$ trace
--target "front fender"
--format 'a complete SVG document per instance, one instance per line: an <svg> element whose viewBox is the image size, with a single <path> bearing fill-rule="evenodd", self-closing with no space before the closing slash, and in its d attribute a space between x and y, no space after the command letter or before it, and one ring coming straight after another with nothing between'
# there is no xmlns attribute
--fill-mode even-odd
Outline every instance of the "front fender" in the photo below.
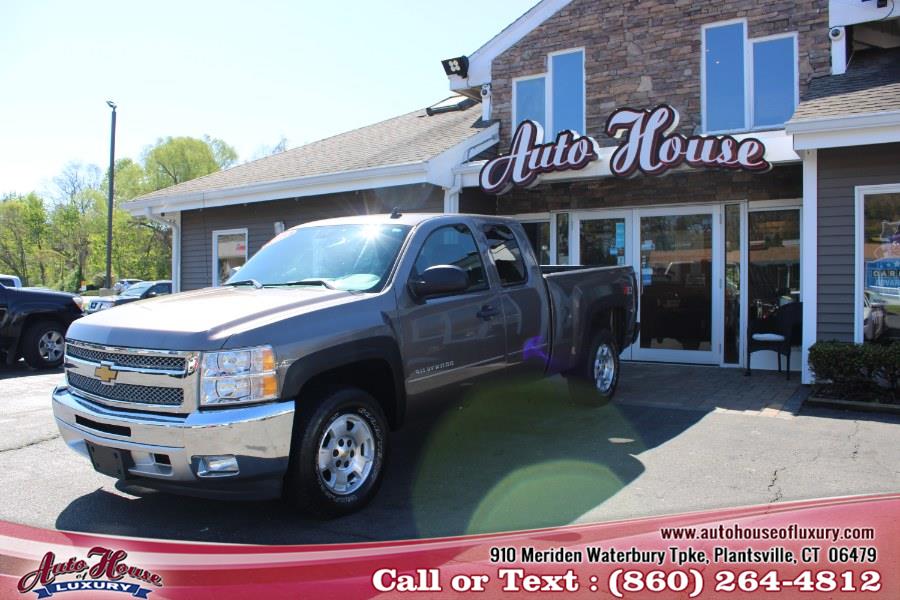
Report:
<svg viewBox="0 0 900 600"><path fill-rule="evenodd" d="M401 356L396 340L387 336L379 336L336 345L302 357L294 361L286 372L282 386L282 398L287 399L296 399L305 385L316 376L357 362L371 360L384 360L388 365L392 375L395 392L393 411L394 417L391 423L392 428L397 429L402 423L406 408L406 396Z"/></svg>

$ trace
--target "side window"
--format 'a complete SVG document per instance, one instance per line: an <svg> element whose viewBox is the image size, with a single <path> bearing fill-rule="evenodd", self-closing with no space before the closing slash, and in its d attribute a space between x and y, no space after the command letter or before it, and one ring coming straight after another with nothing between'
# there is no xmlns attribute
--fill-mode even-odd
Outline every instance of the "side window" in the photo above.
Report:
<svg viewBox="0 0 900 600"><path fill-rule="evenodd" d="M522 283L527 280L527 270L519 246L513 233L506 225L485 225L484 230L489 246L491 255L497 269L502 285L506 286Z"/></svg>
<svg viewBox="0 0 900 600"><path fill-rule="evenodd" d="M460 267L467 272L469 286L467 291L473 291L487 289L484 266L475 241L469 229L464 224L441 227L430 234L424 243L414 265L414 275L418 275L430 267L438 265L452 265Z"/></svg>

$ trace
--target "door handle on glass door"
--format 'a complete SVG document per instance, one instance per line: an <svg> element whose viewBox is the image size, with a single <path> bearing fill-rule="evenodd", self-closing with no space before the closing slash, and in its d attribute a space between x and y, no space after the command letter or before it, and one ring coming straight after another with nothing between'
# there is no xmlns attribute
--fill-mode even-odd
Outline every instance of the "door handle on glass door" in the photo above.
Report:
<svg viewBox="0 0 900 600"><path fill-rule="evenodd" d="M483 305L476 315L479 319L485 320L489 320L495 316L499 314L499 310L491 305Z"/></svg>

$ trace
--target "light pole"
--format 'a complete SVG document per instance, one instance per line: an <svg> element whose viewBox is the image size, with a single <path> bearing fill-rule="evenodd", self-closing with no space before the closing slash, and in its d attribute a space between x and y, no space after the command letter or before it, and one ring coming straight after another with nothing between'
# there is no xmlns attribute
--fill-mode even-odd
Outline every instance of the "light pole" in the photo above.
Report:
<svg viewBox="0 0 900 600"><path fill-rule="evenodd" d="M106 251L106 270L105 287L110 290L112 286L111 275L111 254L112 246L114 187L115 134L116 128L116 103L111 100L107 100L107 104L111 109L111 128L110 149L108 197L108 213Z"/></svg>

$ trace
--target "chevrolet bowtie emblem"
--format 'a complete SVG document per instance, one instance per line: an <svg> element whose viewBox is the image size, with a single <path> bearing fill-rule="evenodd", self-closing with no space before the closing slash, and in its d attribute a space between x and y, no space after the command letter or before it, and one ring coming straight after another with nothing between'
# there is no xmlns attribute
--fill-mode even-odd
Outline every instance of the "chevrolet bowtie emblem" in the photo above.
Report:
<svg viewBox="0 0 900 600"><path fill-rule="evenodd" d="M113 385L117 377L118 371L111 369L108 365L103 364L95 369L94 374L103 384Z"/></svg>

